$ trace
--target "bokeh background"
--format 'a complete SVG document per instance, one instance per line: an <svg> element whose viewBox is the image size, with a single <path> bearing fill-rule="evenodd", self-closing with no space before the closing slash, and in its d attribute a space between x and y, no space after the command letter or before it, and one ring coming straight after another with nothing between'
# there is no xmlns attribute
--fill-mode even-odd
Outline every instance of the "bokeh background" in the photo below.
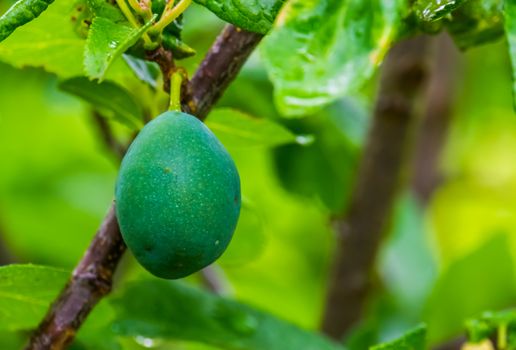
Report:
<svg viewBox="0 0 516 350"><path fill-rule="evenodd" d="M487 310L506 308L516 304L516 119L513 112L511 72L505 40L460 52L453 64L453 87L451 91L451 117L439 162L440 183L426 202L418 201L411 186L412 164L407 164L404 185L400 192L378 263L376 288L366 319L350 340L350 345L362 339L387 339L420 322L427 322L430 344L438 344L462 333L465 320ZM236 162L242 179L244 207L234 241L215 268L226 282L226 293L308 329L318 329L336 239L331 226L332 216L345 208L353 182L370 119L377 83L377 76L358 94L347 97L317 114L301 120L283 120L273 105L272 88L257 51L219 103L258 118L269 118L283 124L297 135L298 142L275 146L241 144L222 138ZM35 68L18 69L0 62L0 261L4 264L15 262L40 264L72 269L88 246L112 200L118 164L117 157L105 146L90 106L59 90L57 77ZM200 53L181 62L192 72L224 23L197 5L187 12L184 39ZM118 274L118 284L145 273L128 253ZM122 141L131 133L123 125L110 121ZM4 11L11 2L1 1L0 12ZM192 276L191 283L198 283L198 276Z"/></svg>

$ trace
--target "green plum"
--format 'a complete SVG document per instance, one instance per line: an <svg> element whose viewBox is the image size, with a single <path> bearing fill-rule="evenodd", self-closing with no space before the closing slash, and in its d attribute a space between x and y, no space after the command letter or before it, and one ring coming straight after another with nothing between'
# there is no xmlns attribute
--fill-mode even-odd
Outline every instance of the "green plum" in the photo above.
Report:
<svg viewBox="0 0 516 350"><path fill-rule="evenodd" d="M173 279L187 276L214 262L226 249L231 239L237 223L241 206L240 179L234 162L224 147L207 127L195 117L182 112L165 112L145 126L131 145L121 164L115 191L117 217L124 241L143 267L158 277Z"/></svg>

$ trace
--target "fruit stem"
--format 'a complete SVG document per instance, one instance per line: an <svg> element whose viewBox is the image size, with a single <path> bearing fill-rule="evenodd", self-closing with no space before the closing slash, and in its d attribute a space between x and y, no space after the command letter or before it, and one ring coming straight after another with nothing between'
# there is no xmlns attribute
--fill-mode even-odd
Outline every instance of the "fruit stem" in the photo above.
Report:
<svg viewBox="0 0 516 350"><path fill-rule="evenodd" d="M177 70L172 73L171 77L170 98L169 111L176 111L181 112L181 88L183 80L183 73L179 70Z"/></svg>
<svg viewBox="0 0 516 350"><path fill-rule="evenodd" d="M127 1L129 5L138 15L142 15L143 14L143 10L140 5L138 1L136 0L127 0Z"/></svg>
<svg viewBox="0 0 516 350"><path fill-rule="evenodd" d="M135 28L139 28L141 26L140 25L137 20L132 13L129 7L126 2L126 0L116 0L116 2L118 6L124 15L131 25Z"/></svg>
<svg viewBox="0 0 516 350"><path fill-rule="evenodd" d="M182 0L175 6L173 6L175 0L168 0L167 4L159 21L153 26L153 30L160 32L177 18L187 9L192 2L192 0Z"/></svg>
<svg viewBox="0 0 516 350"><path fill-rule="evenodd" d="M152 20L153 15L151 9L149 5L149 1L145 1L131 0L127 0L127 1L129 5L139 16L143 18L145 22Z"/></svg>

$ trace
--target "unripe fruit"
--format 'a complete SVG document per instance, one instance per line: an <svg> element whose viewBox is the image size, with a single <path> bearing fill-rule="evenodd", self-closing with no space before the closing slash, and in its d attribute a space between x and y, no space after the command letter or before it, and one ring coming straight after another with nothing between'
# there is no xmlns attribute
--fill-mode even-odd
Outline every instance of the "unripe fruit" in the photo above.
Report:
<svg viewBox="0 0 516 350"><path fill-rule="evenodd" d="M240 182L237 170L229 154L209 129L195 117L181 112L166 112L146 125L131 145L122 162L116 186L116 212L123 238L141 265L154 275L164 278L180 278L195 272L212 263L223 253L230 241L238 220L241 205Z"/></svg>

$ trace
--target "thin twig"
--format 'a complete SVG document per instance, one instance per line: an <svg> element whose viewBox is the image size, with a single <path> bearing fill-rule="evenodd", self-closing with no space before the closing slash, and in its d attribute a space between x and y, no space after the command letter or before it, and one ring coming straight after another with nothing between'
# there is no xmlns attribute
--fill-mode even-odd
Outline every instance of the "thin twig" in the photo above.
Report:
<svg viewBox="0 0 516 350"><path fill-rule="evenodd" d="M107 119L101 115L98 111L94 110L92 114L93 119L103 142L107 149L111 151L117 158L119 160L121 160L126 151L127 147L119 142L114 135L111 127Z"/></svg>
<svg viewBox="0 0 516 350"><path fill-rule="evenodd" d="M322 330L328 335L336 339L341 339L349 329L359 321L363 313L365 301L371 288L371 276L379 245L392 209L400 178L416 115L415 110L417 99L427 80L427 64L429 40L426 36L400 42L390 52L384 64L372 125L366 144L350 204L342 219L336 221L335 226L339 235L339 239L334 268L329 287L323 319Z"/></svg>
<svg viewBox="0 0 516 350"><path fill-rule="evenodd" d="M118 224L112 207L81 261L74 271L70 280L52 305L44 319L32 336L26 349L49 350L63 349L72 342L77 331L86 317L99 300L111 290L113 274L126 247L121 237ZM224 89L237 74L239 69L263 36L235 29L230 26L222 32L223 39L219 38L205 60L209 62L217 62L217 69L210 68L210 79L200 79L197 75L204 75L209 64L203 63L189 86L190 91L195 91L194 96L203 101L202 108L195 109L199 114L193 114L203 119L221 95L222 91L215 92L211 89ZM204 91L208 96L201 98L197 91ZM187 99L183 102L190 106L195 104ZM220 53L217 57L216 51Z"/></svg>
<svg viewBox="0 0 516 350"><path fill-rule="evenodd" d="M211 265L206 267L200 271L201 282L205 288L215 294L228 296L233 293L231 286L225 275L223 270L215 264Z"/></svg>
<svg viewBox="0 0 516 350"><path fill-rule="evenodd" d="M174 6L175 1L169 1L166 6L162 15L159 21L153 25L153 29L159 32L162 32L164 28L170 24L176 19L189 7L193 0L182 0Z"/></svg>

